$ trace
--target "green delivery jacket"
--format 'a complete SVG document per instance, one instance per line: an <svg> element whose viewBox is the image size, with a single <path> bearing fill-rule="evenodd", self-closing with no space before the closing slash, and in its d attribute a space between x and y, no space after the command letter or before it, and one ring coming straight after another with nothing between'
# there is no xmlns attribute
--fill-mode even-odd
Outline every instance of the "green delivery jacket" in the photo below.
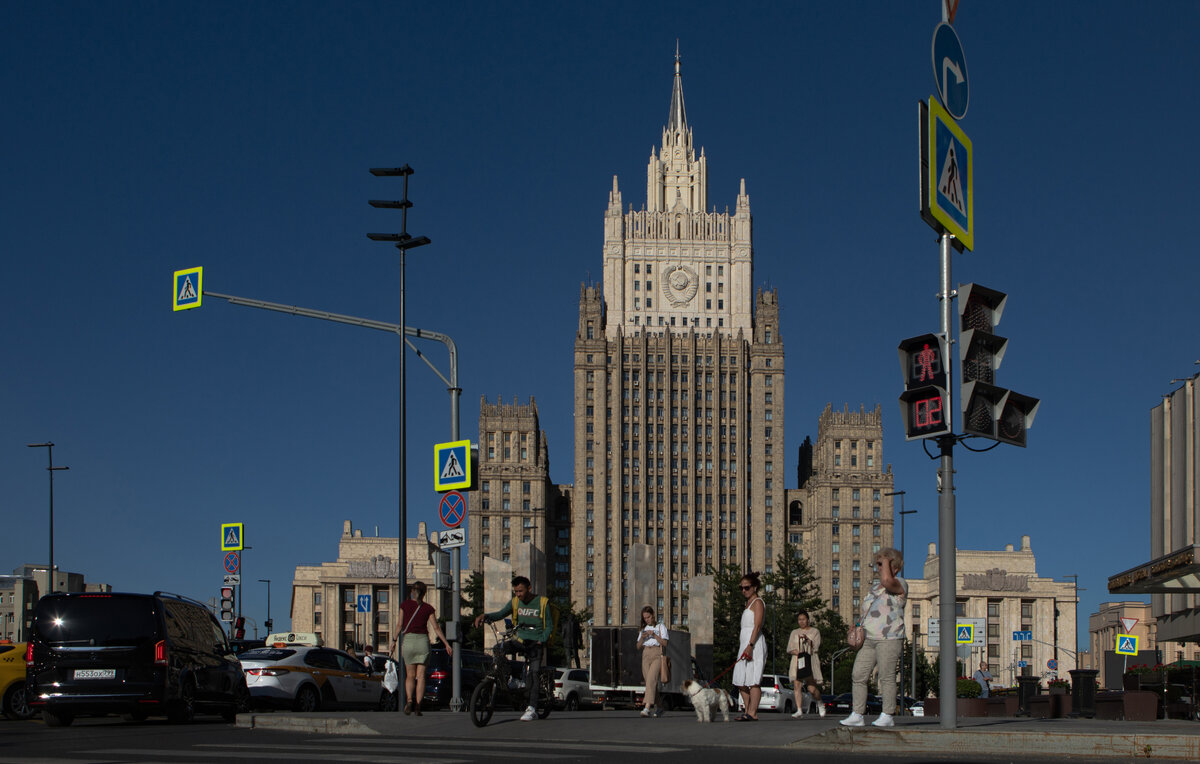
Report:
<svg viewBox="0 0 1200 764"><path fill-rule="evenodd" d="M556 632L557 610L546 596L535 596L527 603L515 598L498 612L485 614L484 619L489 623L513 616L517 629L516 636L520 641L547 643Z"/></svg>

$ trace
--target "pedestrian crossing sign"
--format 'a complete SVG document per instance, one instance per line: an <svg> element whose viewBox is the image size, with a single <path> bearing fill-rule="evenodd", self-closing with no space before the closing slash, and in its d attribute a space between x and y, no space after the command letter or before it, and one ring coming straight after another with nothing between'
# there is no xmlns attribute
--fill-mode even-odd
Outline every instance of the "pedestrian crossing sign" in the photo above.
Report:
<svg viewBox="0 0 1200 764"><path fill-rule="evenodd" d="M177 311L200 307L202 296L202 267L198 267L174 272L173 310Z"/></svg>
<svg viewBox="0 0 1200 764"><path fill-rule="evenodd" d="M470 490L472 486L471 445L469 440L435 444L435 490L441 492L453 490Z"/></svg>
<svg viewBox="0 0 1200 764"><path fill-rule="evenodd" d="M956 632L956 644L972 644L974 641L974 628L973 624L958 624Z"/></svg>
<svg viewBox="0 0 1200 764"><path fill-rule="evenodd" d="M222 551L240 551L244 549L244 523L227 523L221 525L221 547Z"/></svg>
<svg viewBox="0 0 1200 764"><path fill-rule="evenodd" d="M923 198L928 200L928 211L945 232L949 233L968 250L973 250L974 240L973 146L971 140L935 97L929 98L927 134L924 138L929 152L926 178L921 179L924 185Z"/></svg>
<svg viewBox="0 0 1200 764"><path fill-rule="evenodd" d="M1116 653L1122 655L1137 655L1139 651L1138 646L1139 637L1135 635L1123 634L1117 634Z"/></svg>

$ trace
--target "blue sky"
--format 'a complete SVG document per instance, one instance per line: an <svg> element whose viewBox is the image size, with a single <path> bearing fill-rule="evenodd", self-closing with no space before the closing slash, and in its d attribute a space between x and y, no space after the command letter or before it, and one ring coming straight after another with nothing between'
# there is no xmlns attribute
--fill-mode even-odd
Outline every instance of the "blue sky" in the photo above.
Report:
<svg viewBox="0 0 1200 764"><path fill-rule="evenodd" d="M779 289L787 361L787 447L793 455L826 404L884 408L885 456L908 500L907 547L914 564L937 534L935 464L899 430L897 341L938 328L937 244L917 212L917 102L934 91L930 46L938 3L687 4L271 3L30 3L10 5L0 43L6 109L0 310L5 332L0 482L6 514L0 570L46 558L46 454L26 442L57 442L56 563L126 590L168 589L207 600L221 584L220 523L247 523L246 579L272 578L274 619L285 626L293 566L333 559L343 520L384 536L397 533L399 341L386 334L207 301L200 310L171 313L171 271L202 264L208 290L396 322L399 316L397 253L364 234L398 229L398 213L369 208L367 199L400 197L400 181L371 177L369 166L412 165L410 231L434 240L408 258L408 325L450 333L461 349L464 437L476 436L479 398L537 400L550 445L552 479L571 483L571 360L580 284L600 279L602 216L614 173L627 203L644 203L645 163L667 118L676 37L680 40L688 119L709 158L711 204L731 206L745 177L755 219L755 287ZM962 125L975 144L976 251L954 257L954 282L977 282L1011 294L999 332L1011 339L998 382L1043 400L1027 449L1003 446L983 455L956 451L959 547L997 550L1030 534L1042 576L1081 575L1083 620L1106 596L1106 577L1148 559L1148 412L1199 357L1194 236L1199 6L1193 3L964 3L956 23L969 63L971 103ZM437 522L430 449L449 435L448 399L441 381L409 355L409 522ZM262 621L266 586L247 587L246 612ZM424 348L444 370L443 350Z"/></svg>

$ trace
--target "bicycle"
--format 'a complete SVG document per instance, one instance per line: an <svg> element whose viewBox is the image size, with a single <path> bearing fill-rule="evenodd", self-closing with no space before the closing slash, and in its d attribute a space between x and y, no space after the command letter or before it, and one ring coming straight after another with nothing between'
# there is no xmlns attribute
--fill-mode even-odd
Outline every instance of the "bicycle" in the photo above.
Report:
<svg viewBox="0 0 1200 764"><path fill-rule="evenodd" d="M489 668L473 691L468 703L468 711L474 725L481 728L489 723L498 705L504 705L516 710L527 708L529 695L528 682L532 680L527 674L526 681L518 685L513 679L508 653L506 647L515 636L516 630L507 619L503 633L492 624L496 642L491 649L492 659ZM547 718L552 710L554 699L554 669L543 665L538 671L536 679L539 683L539 697L536 709L539 720ZM544 645L536 644L526 649L544 649Z"/></svg>

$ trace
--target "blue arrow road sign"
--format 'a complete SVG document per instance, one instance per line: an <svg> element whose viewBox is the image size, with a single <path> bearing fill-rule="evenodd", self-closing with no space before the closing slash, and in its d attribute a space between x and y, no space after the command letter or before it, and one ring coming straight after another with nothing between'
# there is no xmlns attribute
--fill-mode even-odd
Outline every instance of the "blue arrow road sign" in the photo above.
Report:
<svg viewBox="0 0 1200 764"><path fill-rule="evenodd" d="M969 101L969 88L967 66L961 42L952 26L942 21L935 30L932 43L932 59L938 95L949 113L956 120L961 120L965 115Z"/></svg>
<svg viewBox="0 0 1200 764"><path fill-rule="evenodd" d="M372 596L369 594L361 594L357 596L357 613L367 613L371 612L372 602Z"/></svg>
<svg viewBox="0 0 1200 764"><path fill-rule="evenodd" d="M1028 665L1027 661L1022 660L1017 662L1019 663L1017 664L1019 668L1024 668L1028 666Z"/></svg>

